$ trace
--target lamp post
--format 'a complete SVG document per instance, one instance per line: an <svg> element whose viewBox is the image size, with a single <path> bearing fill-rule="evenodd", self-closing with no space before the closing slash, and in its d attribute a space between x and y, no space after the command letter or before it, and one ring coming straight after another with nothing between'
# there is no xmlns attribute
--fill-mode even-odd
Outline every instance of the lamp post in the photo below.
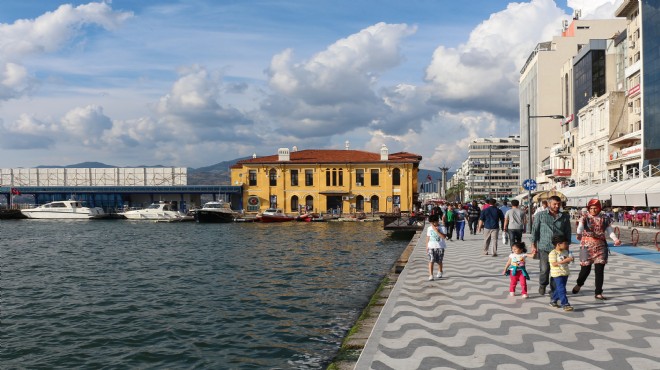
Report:
<svg viewBox="0 0 660 370"><path fill-rule="evenodd" d="M531 161L531 118L540 118L565 119L564 115L539 115L531 116L530 109L530 104L527 104L527 134L528 162L528 178L532 180ZM532 229L532 190L529 186L528 193L528 232L531 233Z"/></svg>

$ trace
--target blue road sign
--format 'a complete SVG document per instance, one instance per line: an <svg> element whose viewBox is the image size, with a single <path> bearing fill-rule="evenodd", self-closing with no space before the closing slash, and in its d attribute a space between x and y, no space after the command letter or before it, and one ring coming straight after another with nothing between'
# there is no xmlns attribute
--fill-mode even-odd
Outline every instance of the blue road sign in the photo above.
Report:
<svg viewBox="0 0 660 370"><path fill-rule="evenodd" d="M525 179L523 183L523 187L525 190L532 191L536 189L537 188L537 184L535 180L533 179Z"/></svg>

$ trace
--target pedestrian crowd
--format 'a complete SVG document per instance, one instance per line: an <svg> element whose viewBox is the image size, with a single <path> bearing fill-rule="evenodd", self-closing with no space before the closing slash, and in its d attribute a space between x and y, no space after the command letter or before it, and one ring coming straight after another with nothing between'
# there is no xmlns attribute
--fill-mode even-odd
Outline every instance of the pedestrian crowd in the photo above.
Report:
<svg viewBox="0 0 660 370"><path fill-rule="evenodd" d="M553 196L538 205L532 217L532 224L529 241L531 248L529 253L522 237L528 227L527 211L521 208L518 200L512 200L509 207L506 201L499 208L495 199L491 199L481 206L475 201L468 203L451 203L433 208L429 221L431 226L427 229L426 251L429 261L429 280L440 279L443 275L442 263L447 245L446 241L463 240L466 225L471 235L483 232L483 254L497 257L500 232L502 241L510 250L503 272L510 280L509 296L515 296L519 284L522 298L528 298L527 280L530 280L526 261L530 258L539 260L538 294L551 296L549 306L563 309L568 312L574 310L568 300L567 289L570 273L569 265L574 262L579 262L580 270L574 286L569 292L579 294L593 268L595 277L594 297L598 300L607 300L603 293L604 273L609 253L607 238L612 238L616 247L622 243L612 229L613 215L603 209L599 200L593 198L579 214L561 211L562 201L558 196ZM575 256L570 249L573 219L577 219L577 228L576 237L579 242L579 252ZM438 266L438 273L434 276L434 265Z"/></svg>

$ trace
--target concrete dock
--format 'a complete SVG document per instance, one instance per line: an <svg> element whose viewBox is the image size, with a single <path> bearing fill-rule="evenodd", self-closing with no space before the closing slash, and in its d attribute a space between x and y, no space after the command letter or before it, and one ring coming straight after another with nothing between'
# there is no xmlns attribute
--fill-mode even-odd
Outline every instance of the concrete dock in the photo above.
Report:
<svg viewBox="0 0 660 370"><path fill-rule="evenodd" d="M449 241L445 255L443 278L428 282L428 264L425 252L425 232L418 240L406 266L397 280L384 305L356 365L356 369L647 369L660 369L660 269L655 248L613 248L605 273L604 295L610 299L603 301L594 300L594 271L577 296L570 293L578 274L580 264L572 263L568 287L570 303L576 311L568 312L548 306L550 296L538 294L538 261L527 262L531 278L528 282L529 299L521 298L519 285L515 297L509 296L509 279L502 274L510 249L500 243L497 257L482 255L483 236L467 234L463 241ZM577 250L575 243L570 250Z"/></svg>

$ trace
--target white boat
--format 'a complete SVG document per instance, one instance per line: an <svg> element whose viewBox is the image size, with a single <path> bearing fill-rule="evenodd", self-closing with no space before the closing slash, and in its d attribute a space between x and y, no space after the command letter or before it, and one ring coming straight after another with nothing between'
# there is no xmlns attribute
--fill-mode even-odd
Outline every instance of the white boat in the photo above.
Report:
<svg viewBox="0 0 660 370"><path fill-rule="evenodd" d="M27 217L33 219L87 219L102 218L107 216L101 207L86 207L83 202L75 200L66 200L47 203L34 208L22 209L21 212Z"/></svg>
<svg viewBox="0 0 660 370"><path fill-rule="evenodd" d="M181 221L186 219L186 215L183 213L178 211L169 203L160 201L162 202L152 204L148 207L144 209L125 211L127 212L119 213L126 218L132 220L141 220L164 221Z"/></svg>
<svg viewBox="0 0 660 370"><path fill-rule="evenodd" d="M224 223L233 222L235 215L231 209L229 203L215 201L211 201L204 204L202 208L194 210L194 216L196 221L202 223Z"/></svg>

